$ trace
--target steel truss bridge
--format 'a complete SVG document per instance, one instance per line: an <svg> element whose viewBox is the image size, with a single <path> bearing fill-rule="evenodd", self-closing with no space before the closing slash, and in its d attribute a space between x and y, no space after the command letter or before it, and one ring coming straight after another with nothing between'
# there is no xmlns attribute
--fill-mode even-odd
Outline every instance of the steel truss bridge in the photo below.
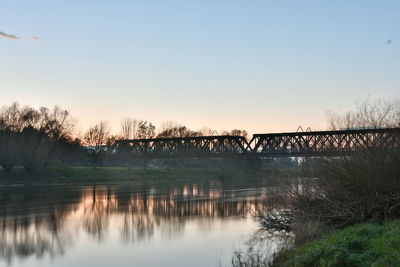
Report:
<svg viewBox="0 0 400 267"><path fill-rule="evenodd" d="M190 157L194 158L203 157L216 158L225 157L229 157L237 155L250 155L260 157L292 157L315 156L332 156L348 154L362 150L376 147L385 149L400 148L400 128L382 128L378 129L368 129L325 131L295 132L260 134L254 134L252 139L248 140L242 136L232 136L228 135L218 136L204 136L172 138L136 139L128 140L116 140L116 151L128 153L127 155L134 157L149 157L153 158L174 157Z"/></svg>

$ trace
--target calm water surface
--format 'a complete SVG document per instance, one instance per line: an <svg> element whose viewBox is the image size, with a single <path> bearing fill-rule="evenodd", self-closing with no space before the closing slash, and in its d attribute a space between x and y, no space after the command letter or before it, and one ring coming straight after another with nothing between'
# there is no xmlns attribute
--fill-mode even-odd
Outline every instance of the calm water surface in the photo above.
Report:
<svg viewBox="0 0 400 267"><path fill-rule="evenodd" d="M170 186L140 185L76 186L28 187L0 187L0 266L116 266L217 266L219 262L224 264L229 262L234 249L241 245L244 238L256 230L258 226L252 215L256 208L261 208L264 204L264 200L269 191L267 187L258 186L225 184L220 182L212 182L205 184L193 184Z"/></svg>

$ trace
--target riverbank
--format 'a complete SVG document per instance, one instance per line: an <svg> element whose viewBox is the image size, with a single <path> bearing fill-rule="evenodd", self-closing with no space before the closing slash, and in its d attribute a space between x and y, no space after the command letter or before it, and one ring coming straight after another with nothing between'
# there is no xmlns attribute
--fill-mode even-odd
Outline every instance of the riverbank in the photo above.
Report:
<svg viewBox="0 0 400 267"><path fill-rule="evenodd" d="M273 265L274 266L284 267L289 266L400 266L400 220L395 220L382 225L370 223L366 223L353 226L340 230L336 230L327 234L319 239L308 243L300 247L285 252L278 256Z"/></svg>
<svg viewBox="0 0 400 267"><path fill-rule="evenodd" d="M140 168L112 167L99 167L95 169L90 167L51 167L46 170L34 173L28 173L22 168L15 168L9 173L0 170L0 185L27 185L72 184L90 184L94 183L101 184L135 182L141 182L145 181L150 182L201 182L207 180L233 180L250 179L259 181L279 177L297 177L297 172L290 170L244 170L220 169L184 168L169 169L161 168L150 168L146 169Z"/></svg>

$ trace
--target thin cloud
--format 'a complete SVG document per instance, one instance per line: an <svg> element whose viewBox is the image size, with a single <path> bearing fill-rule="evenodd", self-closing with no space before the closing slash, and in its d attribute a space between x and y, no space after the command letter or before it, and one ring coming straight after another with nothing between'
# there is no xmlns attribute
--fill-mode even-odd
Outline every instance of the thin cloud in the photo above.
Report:
<svg viewBox="0 0 400 267"><path fill-rule="evenodd" d="M20 38L14 35L8 34L0 31L0 38L15 40L20 40Z"/></svg>
<svg viewBox="0 0 400 267"><path fill-rule="evenodd" d="M37 41L44 41L44 39L40 37L34 36L33 35L32 40Z"/></svg>

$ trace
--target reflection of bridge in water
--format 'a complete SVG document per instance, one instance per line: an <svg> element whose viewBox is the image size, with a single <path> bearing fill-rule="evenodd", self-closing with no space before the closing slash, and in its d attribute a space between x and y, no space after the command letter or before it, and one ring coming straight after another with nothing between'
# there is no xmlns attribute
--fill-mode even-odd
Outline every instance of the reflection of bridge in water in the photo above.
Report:
<svg viewBox="0 0 400 267"><path fill-rule="evenodd" d="M221 157L239 155L251 155L259 157L287 157L310 156L322 156L341 155L350 153L373 147L388 148L396 148L400 147L400 128L384 128L380 129L368 129L325 131L295 132L284 133L254 134L251 140L247 140L242 136L205 136L173 138L137 139L129 140L116 140L116 152L128 152L129 156L136 157L152 157L157 158L178 156L183 157Z"/></svg>

